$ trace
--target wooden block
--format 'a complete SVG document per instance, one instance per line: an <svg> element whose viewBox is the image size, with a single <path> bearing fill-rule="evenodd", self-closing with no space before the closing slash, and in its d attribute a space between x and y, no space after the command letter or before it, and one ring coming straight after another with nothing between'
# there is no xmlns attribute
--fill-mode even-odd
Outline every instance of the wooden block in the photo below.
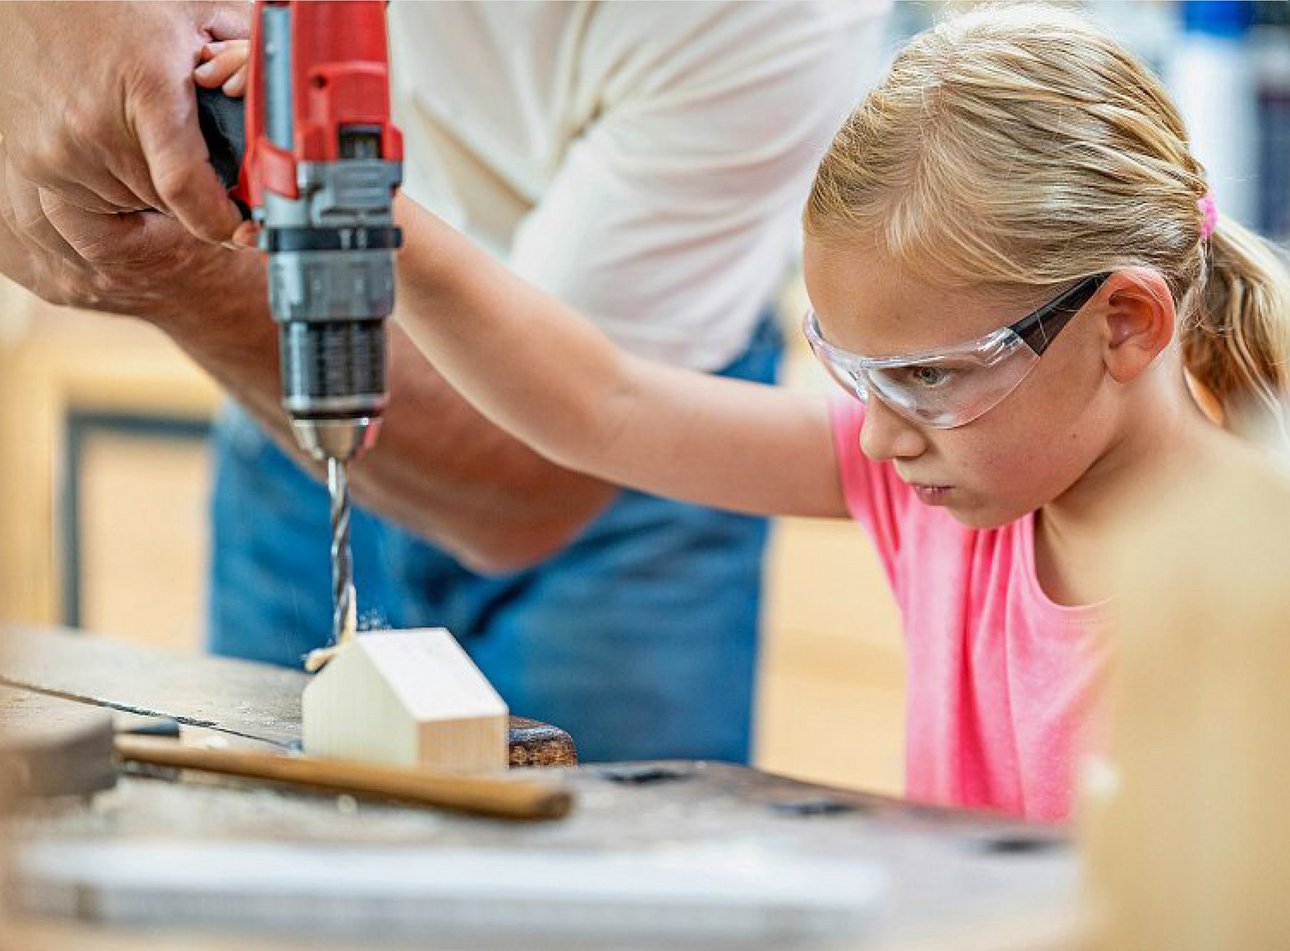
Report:
<svg viewBox="0 0 1290 951"><path fill-rule="evenodd" d="M304 750L311 755L466 772L506 769L508 762L509 717L505 703L446 629L371 632L357 636L303 689L302 702Z"/></svg>

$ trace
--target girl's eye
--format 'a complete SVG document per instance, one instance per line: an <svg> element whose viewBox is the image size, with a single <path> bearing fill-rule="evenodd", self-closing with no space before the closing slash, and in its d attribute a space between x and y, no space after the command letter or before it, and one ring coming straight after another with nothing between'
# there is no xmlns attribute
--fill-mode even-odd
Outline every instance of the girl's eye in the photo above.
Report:
<svg viewBox="0 0 1290 951"><path fill-rule="evenodd" d="M925 389L933 389L943 386L951 377L951 373L943 368L932 366L915 366L907 368L906 374L913 384Z"/></svg>

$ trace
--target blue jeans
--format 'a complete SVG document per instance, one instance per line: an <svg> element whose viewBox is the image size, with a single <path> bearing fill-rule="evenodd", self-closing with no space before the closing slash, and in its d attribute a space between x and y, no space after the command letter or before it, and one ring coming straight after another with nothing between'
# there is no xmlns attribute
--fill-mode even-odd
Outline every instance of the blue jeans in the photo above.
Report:
<svg viewBox="0 0 1290 951"><path fill-rule="evenodd" d="M482 577L462 567L452 557L397 526L357 509L351 524L361 627L448 627L516 714L554 723L572 734L584 761L680 757L746 762L749 754L765 521L626 491L560 552L533 568L500 577ZM299 667L303 654L329 639L331 620L327 491L270 441L249 417L231 405L216 422L212 568L209 607L210 648L215 653ZM746 351L722 375L773 383L782 347L777 332L767 320Z"/></svg>

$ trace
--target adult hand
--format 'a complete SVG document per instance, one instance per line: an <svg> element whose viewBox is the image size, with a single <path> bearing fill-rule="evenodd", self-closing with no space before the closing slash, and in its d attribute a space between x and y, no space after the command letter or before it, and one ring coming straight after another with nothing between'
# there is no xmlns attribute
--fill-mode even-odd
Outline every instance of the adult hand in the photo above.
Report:
<svg viewBox="0 0 1290 951"><path fill-rule="evenodd" d="M204 43L248 35L250 8L245 2L146 2L2 3L0 12L0 130L13 172L46 194L85 210L106 213L158 208L172 214L193 234L210 241L228 240L241 220L210 164L197 119L192 72ZM39 245L53 239L47 233L28 236ZM20 228L31 217L19 216Z"/></svg>
<svg viewBox="0 0 1290 951"><path fill-rule="evenodd" d="M159 211L94 212L22 177L7 154L9 141L0 142L0 271L52 303L146 318L170 332L200 332L202 317L196 312L198 301L204 313L221 310L222 302L248 310L263 303L264 289L258 274L264 268L257 255L233 250L197 239L177 220Z"/></svg>

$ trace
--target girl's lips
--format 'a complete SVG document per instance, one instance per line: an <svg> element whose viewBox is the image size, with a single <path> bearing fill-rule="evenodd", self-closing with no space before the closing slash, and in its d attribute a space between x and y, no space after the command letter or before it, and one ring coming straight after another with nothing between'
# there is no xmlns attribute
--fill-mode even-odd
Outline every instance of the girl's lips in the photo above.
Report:
<svg viewBox="0 0 1290 951"><path fill-rule="evenodd" d="M928 505L936 505L945 504L953 487L949 486L934 486L912 483L911 487L922 502Z"/></svg>

